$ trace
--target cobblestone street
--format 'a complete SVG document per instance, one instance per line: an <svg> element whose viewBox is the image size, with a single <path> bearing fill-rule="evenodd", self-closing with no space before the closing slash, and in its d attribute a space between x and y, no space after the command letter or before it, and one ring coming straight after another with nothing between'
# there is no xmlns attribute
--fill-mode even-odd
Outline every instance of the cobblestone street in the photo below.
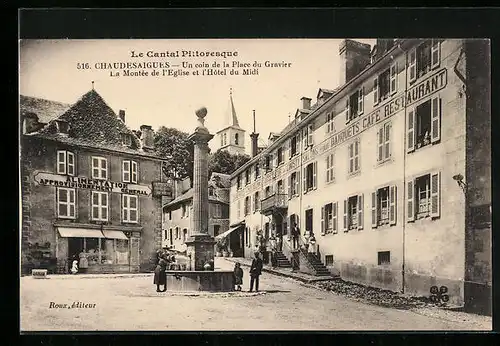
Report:
<svg viewBox="0 0 500 346"><path fill-rule="evenodd" d="M305 286L295 280L264 273L261 278L261 294L242 292L212 294L204 293L156 293L152 274L144 274L117 276L110 275L98 276L51 276L47 279L36 280L31 277L22 277L20 281L21 289L21 331L43 331L81 330L90 331L123 330L143 331L202 330L491 330L491 318L482 316L441 310L400 310L376 306L350 300L339 295ZM231 270L234 264L224 259L216 258L216 268ZM244 268L244 289L248 291L248 268ZM66 303L70 308L56 307Z"/></svg>

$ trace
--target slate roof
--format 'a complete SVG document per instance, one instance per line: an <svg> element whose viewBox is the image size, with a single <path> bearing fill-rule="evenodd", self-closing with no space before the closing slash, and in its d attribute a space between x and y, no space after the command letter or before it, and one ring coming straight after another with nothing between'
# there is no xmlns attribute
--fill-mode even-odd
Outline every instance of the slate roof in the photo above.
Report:
<svg viewBox="0 0 500 346"><path fill-rule="evenodd" d="M20 109L20 114L22 118L25 114L33 113L38 116L38 122L46 124L58 117L68 110L71 106L70 104L62 103L45 99L21 95L19 101Z"/></svg>
<svg viewBox="0 0 500 346"><path fill-rule="evenodd" d="M136 134L125 125L117 115L94 89L92 89L81 97L75 104L69 106L65 109L62 103L39 99L35 101L30 97L22 97L20 107L22 109L29 110L38 115L42 114L45 119L51 119L47 124L38 131L25 135L31 137L41 138L78 146L109 150L138 155L160 158L153 153L142 150L140 141ZM62 134L58 132L55 120L63 120L69 123L69 134ZM132 145L129 147L122 145L122 133L131 135L132 141ZM39 109L35 107L39 105L43 106Z"/></svg>

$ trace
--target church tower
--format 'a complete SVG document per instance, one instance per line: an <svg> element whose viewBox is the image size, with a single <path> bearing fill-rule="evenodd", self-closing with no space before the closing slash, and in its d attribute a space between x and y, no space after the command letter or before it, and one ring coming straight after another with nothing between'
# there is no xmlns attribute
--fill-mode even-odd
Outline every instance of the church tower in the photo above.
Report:
<svg viewBox="0 0 500 346"><path fill-rule="evenodd" d="M232 89L230 89L230 94L228 111L226 115L226 120L225 127L216 133L217 138L216 139L219 144L219 149L226 150L232 154L245 154L245 131L239 125L233 101L232 93Z"/></svg>

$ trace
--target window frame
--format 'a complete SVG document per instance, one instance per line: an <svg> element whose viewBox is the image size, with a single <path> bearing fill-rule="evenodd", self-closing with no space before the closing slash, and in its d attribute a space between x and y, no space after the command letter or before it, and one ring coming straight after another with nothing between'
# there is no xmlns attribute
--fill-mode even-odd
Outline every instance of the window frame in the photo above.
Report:
<svg viewBox="0 0 500 346"><path fill-rule="evenodd" d="M138 182L138 178L137 180L138 174L138 165L136 161L132 160L123 160L122 163L122 182L131 183L137 184ZM128 169L124 168L127 163L128 165ZM128 175L128 179L125 178L126 174Z"/></svg>
<svg viewBox="0 0 500 346"><path fill-rule="evenodd" d="M108 180L109 179L108 170L108 162L107 158L100 156L92 156L91 159L91 173L92 179L104 180ZM98 163L98 164L97 168L94 164L94 163L96 159ZM95 174L95 170L97 169L99 173L97 177ZM105 162L105 168L102 168L102 162ZM103 172L105 172L105 176L103 176Z"/></svg>
<svg viewBox="0 0 500 346"><path fill-rule="evenodd" d="M65 150L57 150L56 159L56 170L57 174L72 176L76 176L76 156L73 151ZM69 162L69 158L72 157L73 162L71 165ZM61 153L64 160L60 161L60 157ZM63 168L64 166L64 170L60 170L62 164ZM70 166L72 170L72 173L70 173Z"/></svg>
<svg viewBox="0 0 500 346"><path fill-rule="evenodd" d="M110 217L109 212L109 194L108 192L98 191L92 191L91 194L91 220L96 221L108 222ZM94 204L94 195L100 196L98 198L98 205ZM106 205L104 206L101 201L103 201L102 196L106 196ZM106 213L106 218L102 217L103 212L102 212L105 207ZM97 217L94 213L94 208L98 208L98 214Z"/></svg>
<svg viewBox="0 0 500 346"><path fill-rule="evenodd" d="M335 181L335 152L331 152L326 155L326 182L327 184L334 183Z"/></svg>
<svg viewBox="0 0 500 346"><path fill-rule="evenodd" d="M56 203L57 209L56 214L58 219L76 219L77 213L76 199L77 199L76 193L76 189L72 188L60 187L56 187ZM67 202L61 202L60 193L62 191L66 191L67 195ZM66 208L67 215L60 215L60 206L65 204ZM71 191L73 194L73 202L71 202ZM71 215L71 206L73 206L73 215Z"/></svg>
<svg viewBox="0 0 500 346"><path fill-rule="evenodd" d="M139 223L139 199L137 195L126 194L122 194L122 222L125 223L132 223L136 224ZM130 218L130 212L135 210L136 214L136 219L135 221ZM135 199L136 204L135 208L130 207L130 203L131 199ZM129 217L125 218L125 210L127 210L127 214L128 216ZM127 208L125 205L125 200L127 200Z"/></svg>
<svg viewBox="0 0 500 346"><path fill-rule="evenodd" d="M358 174L361 170L360 163L360 143L361 143L359 138L358 138L353 141L350 142L347 147L348 151L348 175L354 175ZM352 170L351 167L351 161L352 163ZM357 170L356 167L356 163L357 165Z"/></svg>

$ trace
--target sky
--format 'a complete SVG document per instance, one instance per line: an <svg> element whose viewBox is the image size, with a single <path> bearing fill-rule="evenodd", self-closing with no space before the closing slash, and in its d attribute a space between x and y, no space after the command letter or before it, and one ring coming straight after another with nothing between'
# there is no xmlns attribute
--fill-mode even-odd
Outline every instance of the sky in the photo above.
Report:
<svg viewBox="0 0 500 346"><path fill-rule="evenodd" d="M246 130L245 139L246 153L250 153L250 134L253 129L253 109L256 115L256 129L259 134L259 145L265 145L270 132L279 132L284 128L299 107L301 97L310 97L314 103L319 88L333 89L338 86L340 63L338 51L341 39L236 39L142 40L137 39L121 40L29 40L20 42L20 94L73 104L93 87L114 111L125 110L127 127L138 130L141 125L150 125L156 130L161 126L172 127L191 133L197 125L195 111L203 106L209 110L204 124L214 134L227 125L229 118L229 95L231 89L236 112L240 126ZM153 69L135 69L147 71L149 76L123 76L123 69L99 69L102 63L112 63L117 62L159 62L168 63L172 72L181 69L183 63L192 64L193 68L187 67L182 70L191 74L187 76L163 76L160 68L160 76L151 76ZM155 53L184 51L201 52L228 52L238 56L218 57L147 57L147 51ZM195 64L221 64L228 63L231 67L226 69L226 75L194 75L193 71L203 72L203 67L197 68ZM249 63L251 69L256 61L261 64L257 75L242 75L242 64ZM265 67L265 61L276 63L292 63L289 67ZM233 64L238 65L239 75L229 75ZM210 148L215 151L220 143L215 139L210 141ZM355 39L373 46L375 39ZM77 68L88 63L89 69Z"/></svg>

